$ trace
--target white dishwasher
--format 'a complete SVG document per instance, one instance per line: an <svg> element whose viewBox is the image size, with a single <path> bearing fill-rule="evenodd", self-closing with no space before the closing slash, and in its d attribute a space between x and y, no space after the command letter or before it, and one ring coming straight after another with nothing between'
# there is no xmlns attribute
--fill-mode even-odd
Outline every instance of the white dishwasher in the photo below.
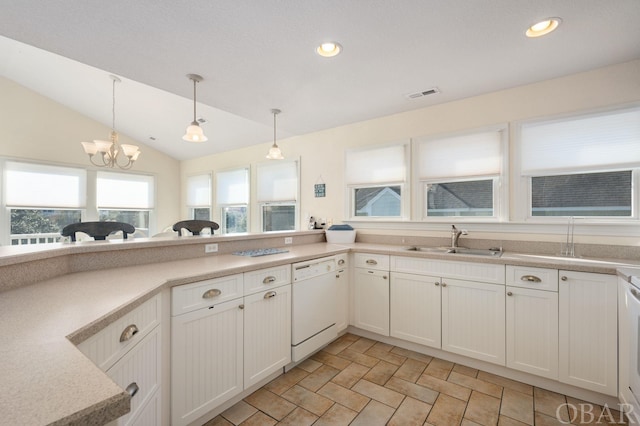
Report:
<svg viewBox="0 0 640 426"><path fill-rule="evenodd" d="M300 361L337 337L336 316L337 292L336 262L334 257L327 257L293 264L292 269L293 280L292 291L292 362Z"/></svg>

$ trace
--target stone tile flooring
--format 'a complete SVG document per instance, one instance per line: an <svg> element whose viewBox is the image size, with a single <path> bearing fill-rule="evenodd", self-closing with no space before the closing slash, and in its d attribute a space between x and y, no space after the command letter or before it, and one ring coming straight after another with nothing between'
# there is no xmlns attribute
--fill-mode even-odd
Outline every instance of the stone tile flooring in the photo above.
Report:
<svg viewBox="0 0 640 426"><path fill-rule="evenodd" d="M285 374L275 379L210 421L205 426L293 425L298 426L350 425L354 426L399 425L469 426L480 425L534 425L539 426L569 424L620 424L620 412L597 407L591 412L577 413L571 407L579 407L583 401L471 368L351 334L345 334L320 351Z"/></svg>

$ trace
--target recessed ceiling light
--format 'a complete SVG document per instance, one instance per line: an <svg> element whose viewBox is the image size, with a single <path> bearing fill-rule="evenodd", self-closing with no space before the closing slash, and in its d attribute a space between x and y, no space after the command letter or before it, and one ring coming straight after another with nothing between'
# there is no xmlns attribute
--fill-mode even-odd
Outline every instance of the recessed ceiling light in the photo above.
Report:
<svg viewBox="0 0 640 426"><path fill-rule="evenodd" d="M316 51L320 56L327 57L333 57L337 55L342 51L342 47L339 43L335 42L325 42L317 46Z"/></svg>
<svg viewBox="0 0 640 426"><path fill-rule="evenodd" d="M555 18L548 18L544 20L534 24L527 29L525 33L527 37L533 38L545 35L555 30L559 26L561 22L561 18L553 17Z"/></svg>

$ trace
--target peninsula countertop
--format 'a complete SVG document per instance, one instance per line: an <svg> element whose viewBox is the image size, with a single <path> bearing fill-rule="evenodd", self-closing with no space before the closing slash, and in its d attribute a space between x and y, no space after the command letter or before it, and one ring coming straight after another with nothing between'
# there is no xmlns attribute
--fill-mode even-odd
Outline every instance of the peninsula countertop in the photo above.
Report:
<svg viewBox="0 0 640 426"><path fill-rule="evenodd" d="M499 258L488 258L473 256L408 252L405 247L376 244L359 243L341 245L322 243L287 246L287 252L258 257L249 257L224 254L181 260L67 274L0 293L0 363L3 367L3 384L0 388L0 411L3 415L0 424L102 424L127 413L130 397L74 346L99 331L119 317L166 288L206 279L353 251L464 261L471 261L534 266L613 274L620 268L637 268L640 264L628 261L571 259L562 259L557 257L506 253Z"/></svg>

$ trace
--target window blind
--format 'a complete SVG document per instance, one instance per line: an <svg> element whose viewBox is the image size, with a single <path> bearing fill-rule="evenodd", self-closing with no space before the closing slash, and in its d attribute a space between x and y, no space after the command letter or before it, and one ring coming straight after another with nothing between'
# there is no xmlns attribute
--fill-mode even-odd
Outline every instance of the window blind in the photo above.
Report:
<svg viewBox="0 0 640 426"><path fill-rule="evenodd" d="M640 108L634 109L546 122L523 124L521 131L521 173L526 176L543 175L550 175L568 171L586 171L600 169L618 169L626 167L638 167L640 163Z"/></svg>
<svg viewBox="0 0 640 426"><path fill-rule="evenodd" d="M496 175L500 174L502 159L502 131L491 131L452 137L423 140L418 139L418 175L421 180L426 180L463 177Z"/></svg>
<svg viewBox="0 0 640 426"><path fill-rule="evenodd" d="M216 183L216 199L218 205L249 204L249 172L247 168L240 169L220 172L216 174L217 185Z"/></svg>
<svg viewBox="0 0 640 426"><path fill-rule="evenodd" d="M187 179L187 206L196 208L199 207L209 207L211 204L211 177L209 173L205 174L190 176Z"/></svg>
<svg viewBox="0 0 640 426"><path fill-rule="evenodd" d="M278 161L274 162L262 163L257 165L257 198L258 202L266 202L293 201L297 200L298 184L298 180L297 161Z"/></svg>
<svg viewBox="0 0 640 426"><path fill-rule="evenodd" d="M148 209L154 207L154 180L152 176L105 172L98 172L97 177L97 208L102 209Z"/></svg>
<svg viewBox="0 0 640 426"><path fill-rule="evenodd" d="M69 208L84 208L86 203L86 173L85 169L80 169L7 161L5 168L5 199L7 207Z"/></svg>
<svg viewBox="0 0 640 426"><path fill-rule="evenodd" d="M407 144L398 144L382 147L347 151L345 158L345 178L348 185L401 183L405 181L407 172L406 159Z"/></svg>

